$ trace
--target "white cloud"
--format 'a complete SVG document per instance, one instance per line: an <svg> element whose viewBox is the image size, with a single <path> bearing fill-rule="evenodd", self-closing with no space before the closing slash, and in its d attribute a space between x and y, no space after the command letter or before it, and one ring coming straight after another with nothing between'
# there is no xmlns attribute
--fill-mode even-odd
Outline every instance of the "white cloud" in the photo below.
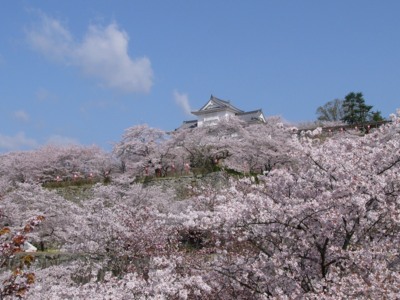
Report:
<svg viewBox="0 0 400 300"><path fill-rule="evenodd" d="M105 29L94 26L91 26L83 42L76 50L76 61L86 74L96 77L110 87L129 92L148 92L152 85L152 79L153 75L149 58L144 57L132 60L128 54L128 43L129 39L127 33L119 30L116 24L109 24Z"/></svg>
<svg viewBox="0 0 400 300"><path fill-rule="evenodd" d="M13 136L8 136L0 134L0 149L2 149L8 151L19 150L23 148L34 148L38 146L38 143L34 139L26 137L24 132L20 132Z"/></svg>
<svg viewBox="0 0 400 300"><path fill-rule="evenodd" d="M79 143L79 141L73 138L71 138L59 135L53 135L49 137L46 143L46 144L53 145L61 146L66 145L78 145Z"/></svg>
<svg viewBox="0 0 400 300"><path fill-rule="evenodd" d="M48 58L62 61L67 62L71 60L71 55L73 51L74 45L73 37L67 29L57 20L49 17L41 13L40 15L41 19L41 23L31 30L27 31L27 35L28 41L33 48L42 53Z"/></svg>
<svg viewBox="0 0 400 300"><path fill-rule="evenodd" d="M28 41L32 47L43 54L50 59L60 61L70 65L75 65L86 75L97 79L105 86L128 92L149 92L153 84L153 73L150 60L146 57L132 59L128 53L128 48L129 38L127 33L119 28L117 24L112 23L105 27L97 26L89 26L87 33L81 42L76 42L71 33L57 20L41 14L41 24L27 31L27 37Z"/></svg>
<svg viewBox="0 0 400 300"><path fill-rule="evenodd" d="M174 90L173 95L174 98L176 103L179 105L186 115L191 115L191 108L189 102L188 95L183 93L181 93L176 90Z"/></svg>
<svg viewBox="0 0 400 300"><path fill-rule="evenodd" d="M24 122L28 122L30 118L28 114L24 111L23 110L19 110L19 111L14 112L14 118L18 120L19 121Z"/></svg>

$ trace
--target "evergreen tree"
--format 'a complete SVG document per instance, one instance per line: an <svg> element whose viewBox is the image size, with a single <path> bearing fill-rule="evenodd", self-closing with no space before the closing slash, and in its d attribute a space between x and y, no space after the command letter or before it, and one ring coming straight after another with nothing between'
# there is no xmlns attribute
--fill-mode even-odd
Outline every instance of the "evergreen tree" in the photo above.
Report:
<svg viewBox="0 0 400 300"><path fill-rule="evenodd" d="M370 112L373 106L365 104L365 101L361 92L357 93L351 92L345 98L343 105L344 115L342 119L345 123L352 124L363 123L370 120L371 114Z"/></svg>
<svg viewBox="0 0 400 300"><path fill-rule="evenodd" d="M371 114L371 120L375 122L384 121L384 119L381 114L381 111L373 111Z"/></svg>

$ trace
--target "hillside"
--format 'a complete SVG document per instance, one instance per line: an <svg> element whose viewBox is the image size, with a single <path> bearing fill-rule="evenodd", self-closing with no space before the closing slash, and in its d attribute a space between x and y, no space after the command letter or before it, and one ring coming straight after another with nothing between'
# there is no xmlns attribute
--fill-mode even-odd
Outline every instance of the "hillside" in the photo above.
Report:
<svg viewBox="0 0 400 300"><path fill-rule="evenodd" d="M52 148L47 147L27 153L8 153L0 157L0 212L2 248L1 294L4 299L23 296L29 299L343 299L355 298L376 299L396 299L400 282L400 177L400 124L394 115L392 122L363 135L347 132L328 137L300 135L293 129L272 121L263 127L244 127L237 123L224 123L220 126L165 135L148 127L130 128L111 155L93 147ZM19 253L26 239L40 250L37 254Z"/></svg>

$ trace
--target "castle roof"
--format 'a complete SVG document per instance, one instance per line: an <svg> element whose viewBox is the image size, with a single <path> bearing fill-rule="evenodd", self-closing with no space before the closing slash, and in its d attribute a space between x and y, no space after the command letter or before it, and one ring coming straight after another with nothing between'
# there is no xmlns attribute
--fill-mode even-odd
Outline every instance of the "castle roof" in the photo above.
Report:
<svg viewBox="0 0 400 300"><path fill-rule="evenodd" d="M262 109L260 109L256 110L247 112L244 112L236 114L240 119L249 123L258 122L265 122L265 118L263 114Z"/></svg>
<svg viewBox="0 0 400 300"><path fill-rule="evenodd" d="M198 121L196 120L191 120L187 121L183 121L182 125L178 128L181 129L187 129L196 128L197 126Z"/></svg>
<svg viewBox="0 0 400 300"><path fill-rule="evenodd" d="M234 112L235 114L239 113L243 113L243 111L239 109L234 106L228 101L220 99L212 95L211 96L209 100L203 107L196 111L192 111L192 114L197 115L207 114L213 112L223 111L226 110Z"/></svg>
<svg viewBox="0 0 400 300"><path fill-rule="evenodd" d="M244 111L236 107L230 103L230 101L223 100L211 95L211 96L207 103L200 108L200 109L196 111L192 111L192 114L196 115L200 119L204 118L208 114L223 112L231 112L239 118L249 124L256 123L265 123L265 118L261 108L259 109L251 111ZM182 125L178 129L185 129L194 128L199 126L199 120L190 120L188 121L184 121Z"/></svg>

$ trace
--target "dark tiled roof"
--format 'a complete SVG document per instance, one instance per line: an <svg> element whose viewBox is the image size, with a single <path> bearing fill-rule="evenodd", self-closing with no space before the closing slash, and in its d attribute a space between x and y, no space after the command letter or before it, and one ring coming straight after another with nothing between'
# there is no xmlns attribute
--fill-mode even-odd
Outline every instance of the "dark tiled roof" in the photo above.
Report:
<svg viewBox="0 0 400 300"><path fill-rule="evenodd" d="M234 106L228 101L220 99L212 95L211 96L208 102L201 108L197 111L193 111L192 113L196 115L198 114L202 114L207 113L213 111L230 110L236 113L239 113L244 112Z"/></svg>
<svg viewBox="0 0 400 300"><path fill-rule="evenodd" d="M195 120L192 120L188 121L183 121L182 125L177 129L185 129L196 128L197 126L197 122L199 121Z"/></svg>
<svg viewBox="0 0 400 300"><path fill-rule="evenodd" d="M264 116L261 109L256 110L247 112L239 113L236 114L238 117L244 121L249 122L254 122L259 121L263 122L264 120Z"/></svg>

